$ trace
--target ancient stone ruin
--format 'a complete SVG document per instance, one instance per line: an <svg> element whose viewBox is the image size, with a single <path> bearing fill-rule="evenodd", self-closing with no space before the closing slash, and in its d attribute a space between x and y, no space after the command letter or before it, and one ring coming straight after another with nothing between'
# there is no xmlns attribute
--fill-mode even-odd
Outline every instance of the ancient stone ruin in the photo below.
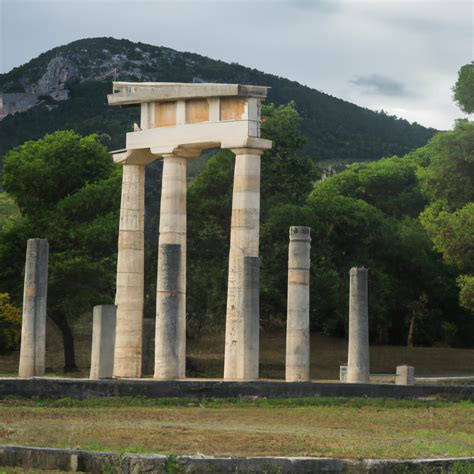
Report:
<svg viewBox="0 0 474 474"><path fill-rule="evenodd" d="M142 374L144 284L144 250L145 166L154 160L163 159L163 167L158 252L154 379L159 380L185 379L186 345L186 163L208 148L230 149L235 155L228 280L224 370L224 380L255 380L259 378L259 257L260 159L263 152L272 146L271 141L260 138L260 105L267 93L267 87L231 84L141 83L114 82L113 93L108 96L109 104L115 106L140 105L141 122L126 136L126 149L113 152L114 162L123 166L119 232L115 305L94 306L90 378L139 378ZM286 382L310 382L310 294L309 290L311 231L309 227L291 226L289 236L286 359ZM29 239L26 258L24 300L19 376L24 377L44 375L48 245L44 239ZM350 272L348 363L341 367L340 380L349 383L367 383L369 379L369 351L367 269L355 266ZM397 368L396 384L413 384L413 367L401 366Z"/></svg>
<svg viewBox="0 0 474 474"><path fill-rule="evenodd" d="M258 265L260 190L260 155L271 146L271 142L260 137L260 104L267 94L267 87L229 84L139 83L114 82L113 94L108 96L109 104L114 106L141 105L141 120L135 131L127 134L126 149L114 154L114 161L124 166L123 176L118 253L116 302L117 308L114 377L141 377L143 304L144 292L144 200L145 166L153 160L163 159L163 169L159 237L159 257L157 281L157 310L155 348L155 379L179 379L185 376L186 306L186 170L188 160L197 157L204 149L217 148L230 149L236 156L233 192L225 346L224 379L258 379Z"/></svg>

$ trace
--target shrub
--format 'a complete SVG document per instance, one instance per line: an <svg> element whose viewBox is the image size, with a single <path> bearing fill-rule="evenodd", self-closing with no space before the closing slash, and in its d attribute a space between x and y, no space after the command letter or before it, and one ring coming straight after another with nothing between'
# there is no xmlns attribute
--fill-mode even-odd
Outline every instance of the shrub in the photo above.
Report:
<svg viewBox="0 0 474 474"><path fill-rule="evenodd" d="M0 293L0 353L4 353L15 350L19 348L21 333L21 313L20 309L10 303L10 295L7 293Z"/></svg>

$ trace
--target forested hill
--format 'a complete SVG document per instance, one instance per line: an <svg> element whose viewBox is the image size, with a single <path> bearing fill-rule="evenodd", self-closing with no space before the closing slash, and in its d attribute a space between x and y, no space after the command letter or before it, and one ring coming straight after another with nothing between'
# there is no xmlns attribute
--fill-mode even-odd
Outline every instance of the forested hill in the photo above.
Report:
<svg viewBox="0 0 474 474"><path fill-rule="evenodd" d="M25 140L38 138L49 132L60 129L73 129L83 134L94 132L111 136L107 144L111 148L121 148L124 143L124 132L130 129L131 122L138 121L138 111L134 108L109 108L106 103L106 94L111 92L111 82L117 70L117 80L127 81L214 82L255 84L270 86L268 101L280 104L294 100L303 119L302 126L307 142L304 152L317 161L336 160L360 161L377 159L394 154L401 155L424 144L436 131L417 124L411 124L405 120L372 111L320 92L293 81L236 64L231 64L190 53L176 51L172 49L110 38L94 38L80 40L51 50L8 73L0 75L0 114L5 116L0 122L0 156Z"/></svg>

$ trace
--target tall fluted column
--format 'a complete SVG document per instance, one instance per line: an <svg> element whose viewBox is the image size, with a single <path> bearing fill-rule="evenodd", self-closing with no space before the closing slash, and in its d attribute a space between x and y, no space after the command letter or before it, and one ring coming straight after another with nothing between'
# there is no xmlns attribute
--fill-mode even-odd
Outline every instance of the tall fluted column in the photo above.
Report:
<svg viewBox="0 0 474 474"><path fill-rule="evenodd" d="M289 233L290 240L289 247L288 272L287 330L286 347L286 381L290 382L297 381L310 381L310 334L309 311L309 286L310 252L311 240L309 227L291 226Z"/></svg>
<svg viewBox="0 0 474 474"><path fill-rule="evenodd" d="M155 371L154 378L159 379L176 379L185 378L186 333L186 201L186 183L187 155L168 154L163 156L163 171L160 216L159 233L159 253L157 283L157 304L155 346Z"/></svg>
<svg viewBox="0 0 474 474"><path fill-rule="evenodd" d="M258 286L258 274L253 267L258 266L259 244L260 186L260 166L262 150L256 149L241 148L232 150L236 154L233 190L229 264L225 346L224 379L249 380L258 378L258 366L259 354L258 341L259 337ZM254 257L253 261L249 260L243 261L247 257Z"/></svg>
<svg viewBox="0 0 474 474"><path fill-rule="evenodd" d="M141 164L124 164L123 172L118 247L117 276L116 295L115 303L117 307L116 324L116 332L113 375L119 378L136 378L141 376L143 316L144 288L144 202L145 166Z"/></svg>
<svg viewBox="0 0 474 474"><path fill-rule="evenodd" d="M25 269L23 306L21 340L19 371L19 377L28 377L45 375L45 347L48 269L49 246L47 239L28 239L27 246Z"/></svg>
<svg viewBox="0 0 474 474"><path fill-rule="evenodd" d="M350 288L349 311L349 337L348 350L347 383L367 383L369 379L369 341L368 318L368 298L367 279L368 273L366 268L362 267L353 267L350 271Z"/></svg>

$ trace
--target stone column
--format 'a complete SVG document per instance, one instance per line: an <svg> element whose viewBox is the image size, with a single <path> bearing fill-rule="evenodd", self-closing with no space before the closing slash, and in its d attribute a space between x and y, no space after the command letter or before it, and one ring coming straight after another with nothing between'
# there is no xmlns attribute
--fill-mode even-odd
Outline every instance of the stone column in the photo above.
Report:
<svg viewBox="0 0 474 474"><path fill-rule="evenodd" d="M98 305L93 308L93 320L92 343L91 359L90 378L94 379L111 378L113 374L115 338L116 320L116 305Z"/></svg>
<svg viewBox="0 0 474 474"><path fill-rule="evenodd" d="M154 378L159 379L176 379L185 378L186 333L186 300L186 185L187 155L170 154L163 156L163 169L159 233L159 254L157 283L157 311L155 341L155 371ZM171 303L168 299L169 284L172 284L176 294L173 300L174 308L172 312L162 312ZM172 321L174 329L170 332L170 318L177 321ZM164 247L164 244L173 244L180 247ZM176 282L167 281L171 277L176 277ZM178 251L179 259L175 256ZM179 263L179 268L174 267ZM172 364L167 366L171 360Z"/></svg>
<svg viewBox="0 0 474 474"><path fill-rule="evenodd" d="M21 343L19 369L19 377L43 376L45 371L45 348L48 270L48 261L49 247L47 239L29 239L27 245L24 286Z"/></svg>
<svg viewBox="0 0 474 474"><path fill-rule="evenodd" d="M310 244L311 240L309 227L291 226L289 233L290 240L289 247L288 274L287 328L286 349L286 382L310 381L310 334L309 311L309 281L310 259Z"/></svg>
<svg viewBox="0 0 474 474"><path fill-rule="evenodd" d="M258 311L258 279L254 279L252 294L253 301L251 313L246 310L247 300L245 294L250 289L248 280L252 273L244 270L244 257L258 257L259 251L260 178L260 163L263 150L242 148L233 150L236 156L233 189L232 213L229 262L225 346L224 379L229 380L258 379L258 361L259 355L258 344L254 344L258 339L259 316Z"/></svg>
<svg viewBox="0 0 474 474"><path fill-rule="evenodd" d="M182 314L180 305L184 303L184 296L180 287L180 277L181 245L164 243L159 245L158 254L157 306L155 337L155 378L162 379L168 379L181 378L185 376L185 370L180 352L180 343L183 336L180 332L180 318Z"/></svg>
<svg viewBox="0 0 474 474"><path fill-rule="evenodd" d="M370 371L369 368L369 344L368 321L368 303L367 280L368 273L366 268L362 267L353 267L350 271L350 287L349 310L349 332L348 355L347 378L347 383L368 383Z"/></svg>
<svg viewBox="0 0 474 474"><path fill-rule="evenodd" d="M145 166L140 164L125 164L123 168L122 190L118 247L116 296L115 303L117 307L115 348L113 376L120 378L136 378L141 376L142 338L144 287L144 202Z"/></svg>

